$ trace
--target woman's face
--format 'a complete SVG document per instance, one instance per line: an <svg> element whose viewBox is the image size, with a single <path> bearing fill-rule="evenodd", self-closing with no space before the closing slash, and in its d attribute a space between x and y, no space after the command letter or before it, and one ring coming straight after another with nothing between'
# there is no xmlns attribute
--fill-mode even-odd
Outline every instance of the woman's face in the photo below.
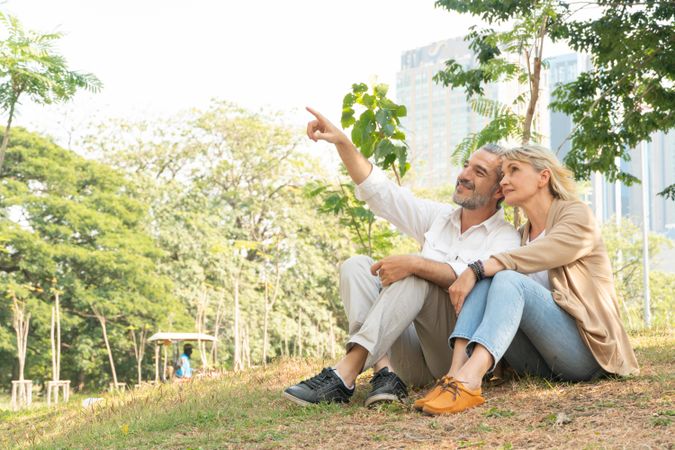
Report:
<svg viewBox="0 0 675 450"><path fill-rule="evenodd" d="M536 171L531 164L519 161L511 160L504 160L502 164L503 177L500 183L507 204L511 206L520 206L535 196L542 187L547 187L549 176L546 170L540 172Z"/></svg>

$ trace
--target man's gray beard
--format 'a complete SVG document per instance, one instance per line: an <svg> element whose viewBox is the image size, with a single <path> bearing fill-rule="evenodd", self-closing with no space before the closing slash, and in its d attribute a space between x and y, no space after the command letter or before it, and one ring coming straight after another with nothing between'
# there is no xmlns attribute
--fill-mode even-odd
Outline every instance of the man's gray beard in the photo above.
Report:
<svg viewBox="0 0 675 450"><path fill-rule="evenodd" d="M457 204L466 209L473 210L485 206L490 200L490 196L486 196L479 194L474 191L471 196L462 200L458 199L456 190L453 196L453 201Z"/></svg>

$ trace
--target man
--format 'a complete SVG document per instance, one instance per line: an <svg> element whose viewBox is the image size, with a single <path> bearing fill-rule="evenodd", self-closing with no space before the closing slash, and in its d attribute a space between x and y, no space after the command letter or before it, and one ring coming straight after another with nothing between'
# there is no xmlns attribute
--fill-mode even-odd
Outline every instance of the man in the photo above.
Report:
<svg viewBox="0 0 675 450"><path fill-rule="evenodd" d="M192 377L192 369L190 363L190 359L193 349L192 344L186 343L183 348L183 353L180 357L178 363L178 368L175 373L175 377L183 379L187 379Z"/></svg>
<svg viewBox="0 0 675 450"><path fill-rule="evenodd" d="M340 294L348 316L350 338L347 345L347 354L332 368L327 368L317 375L286 389L283 396L301 405L323 402L347 402L353 393L356 377L365 369L372 366L375 373L371 381L372 389L366 400L366 407L377 402L401 399L408 394L404 381L421 386L445 375L450 366L452 352L448 345L448 338L454 327L456 317L446 290L471 262L519 246L520 238L515 229L505 221L499 205L503 197L500 189L501 163L497 146L486 146L474 153L466 163L458 178L453 199L462 208L416 198L407 190L390 181L357 150L344 133L316 111L306 108L316 117L307 125L307 135L314 141L323 140L334 144L349 174L357 186L356 196L366 202L374 213L388 220L400 230L416 239L422 247L421 255L389 256L377 262L364 256L352 257L342 264L340 275Z"/></svg>

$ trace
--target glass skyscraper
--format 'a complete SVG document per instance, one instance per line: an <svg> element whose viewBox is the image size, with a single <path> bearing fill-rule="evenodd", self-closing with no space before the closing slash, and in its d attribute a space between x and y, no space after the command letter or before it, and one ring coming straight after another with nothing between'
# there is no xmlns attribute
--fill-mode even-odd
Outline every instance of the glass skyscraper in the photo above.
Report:
<svg viewBox="0 0 675 450"><path fill-rule="evenodd" d="M412 187L438 187L454 182L461 167L451 164L451 156L456 146L466 137L481 130L490 120L472 111L463 90L455 90L436 84L432 77L444 67L444 62L451 58L471 69L476 63L471 51L461 37L438 42L402 53L400 70L397 74L396 89L397 101L408 107L408 116L402 120L411 152L412 173L406 177L405 183ZM574 80L582 72L592 67L588 57L574 53L549 58L542 77L540 102L537 115L538 130L542 136L542 144L551 148L562 161L570 149L569 135L574 127L571 118L561 113L550 111L547 106L556 85ZM649 190L650 206L650 230L675 236L675 202L655 195L675 181L675 130L668 133L655 133L646 145L649 175L645 185ZM607 220L618 212L640 225L642 218L642 185L627 187L608 183L600 174L593 174L590 189L583 197L592 207L599 222ZM490 85L485 90L485 97L508 104L524 89L514 82ZM631 151L631 161L621 163L623 169L642 179L642 162L639 148ZM620 202L615 201L617 190L621 198Z"/></svg>

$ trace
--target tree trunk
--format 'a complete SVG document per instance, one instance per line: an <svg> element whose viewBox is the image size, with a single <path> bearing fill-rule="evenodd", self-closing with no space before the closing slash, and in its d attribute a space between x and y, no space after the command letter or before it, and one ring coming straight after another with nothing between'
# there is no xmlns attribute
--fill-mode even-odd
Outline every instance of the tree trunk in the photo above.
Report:
<svg viewBox="0 0 675 450"><path fill-rule="evenodd" d="M523 132L521 144L525 145L530 143L532 134L532 126L539 96L539 91L541 78L542 58L543 46L547 29L548 18L544 18L535 42L533 66L532 71L529 75L529 79L530 97L523 125ZM514 227L518 228L521 224L520 208L514 206ZM527 61L529 72L529 60L530 56L529 52L525 51L525 57Z"/></svg>
<svg viewBox="0 0 675 450"><path fill-rule="evenodd" d="M531 130L535 112L539 96L539 91L541 76L542 58L543 46L547 28L548 17L545 17L535 42L533 68L529 78L530 94L530 98L523 126L522 144L528 144L531 139ZM526 50L525 55L528 61L529 68L529 54Z"/></svg>
<svg viewBox="0 0 675 450"><path fill-rule="evenodd" d="M248 327L245 323L243 330L242 345L243 360L242 365L246 368L251 368L251 355L249 341L249 332Z"/></svg>
<svg viewBox="0 0 675 450"><path fill-rule="evenodd" d="M53 381L60 381L60 364L61 342L60 317L60 296L58 292L55 292L55 303L52 308L51 327L50 331L52 354L52 375Z"/></svg>
<svg viewBox="0 0 675 450"><path fill-rule="evenodd" d="M234 333L234 359L233 363L235 372L236 371L242 370L242 356L241 347L240 324L240 316L239 293L239 273L235 276L234 285Z"/></svg>
<svg viewBox="0 0 675 450"><path fill-rule="evenodd" d="M16 294L12 292L13 307L12 311L13 315L13 319L12 323L16 333L17 343L17 354L19 362L19 380L23 382L24 378L25 363L27 347L27 341L30 318L30 314L26 314L26 307L25 302L21 302L17 299Z"/></svg>
<svg viewBox="0 0 675 450"><path fill-rule="evenodd" d="M265 366L268 359L269 335L269 315L278 297L281 275L278 260L276 264L275 282L272 297L269 296L269 288L265 279L264 281L265 285L264 292L264 298L265 302L264 307L263 330L263 352L262 361Z"/></svg>
<svg viewBox="0 0 675 450"><path fill-rule="evenodd" d="M50 336L52 355L52 377L53 381L58 381L57 369L56 364L56 343L55 336L56 306L53 306L51 312L51 319Z"/></svg>
<svg viewBox="0 0 675 450"><path fill-rule="evenodd" d="M263 342L262 361L263 365L267 365L267 361L268 357L267 353L268 343L268 332L269 310L269 305L265 297L264 311L263 324Z"/></svg>
<svg viewBox="0 0 675 450"><path fill-rule="evenodd" d="M8 121L6 125L5 131L0 149L0 173L1 175L4 162L5 156L8 145L9 139L9 134L13 117L16 102L13 102L10 106L8 117Z"/></svg>
<svg viewBox="0 0 675 450"><path fill-rule="evenodd" d="M159 377L159 370L160 356L160 352L159 345L155 344L155 384L159 383L160 378Z"/></svg>
<svg viewBox="0 0 675 450"><path fill-rule="evenodd" d="M56 297L55 305L56 319L56 381L60 380L60 366L61 344L61 339L60 316L60 296L57 292Z"/></svg>
<svg viewBox="0 0 675 450"><path fill-rule="evenodd" d="M208 306L208 297L206 287L203 287L201 298L198 304L196 323L198 333L205 333L206 325L206 314ZM208 365L206 357L206 345L205 341L198 340L198 346L200 353L202 368L206 368Z"/></svg>
<svg viewBox="0 0 675 450"><path fill-rule="evenodd" d="M142 381L142 363L144 355L146 342L146 336L147 328L145 325L139 334L138 339L137 338L134 330L130 330L134 352L137 364L137 384L141 385Z"/></svg>
<svg viewBox="0 0 675 450"><path fill-rule="evenodd" d="M329 347L330 357L331 359L335 359L336 355L335 346L335 338L333 322L333 317L331 314L329 322Z"/></svg>
<svg viewBox="0 0 675 450"><path fill-rule="evenodd" d="M162 375L163 380L167 380L168 359L167 350L167 345L162 345L163 366L163 377Z"/></svg>
<svg viewBox="0 0 675 450"><path fill-rule="evenodd" d="M224 304L224 295L219 300L217 308L215 321L214 326L214 336L215 340L212 344L211 351L212 364L217 367L217 355L218 349L219 331L223 316Z"/></svg>
<svg viewBox="0 0 675 450"><path fill-rule="evenodd" d="M103 336L107 351L109 359L113 381L116 389L118 381L112 353L107 335L106 322L106 318L94 310L94 314L101 324Z"/></svg>
<svg viewBox="0 0 675 450"><path fill-rule="evenodd" d="M302 322L301 315L302 314L298 313L297 334L297 347L296 356L302 357L303 353L302 329Z"/></svg>

